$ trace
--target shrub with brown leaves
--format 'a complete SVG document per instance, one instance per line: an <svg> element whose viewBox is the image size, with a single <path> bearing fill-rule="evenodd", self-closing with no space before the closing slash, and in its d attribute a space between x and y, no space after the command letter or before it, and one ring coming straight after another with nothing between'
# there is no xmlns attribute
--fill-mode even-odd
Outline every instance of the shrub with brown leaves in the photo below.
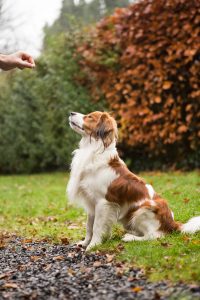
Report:
<svg viewBox="0 0 200 300"><path fill-rule="evenodd" d="M116 10L114 14L104 19L91 31L87 40L77 50L78 58L84 74L81 79L90 89L94 99L98 100L104 97L120 123L120 131L123 147L126 154L137 158L142 155L158 161L172 165L190 167L198 167L197 158L198 154L200 133L198 120L200 115L200 0L145 0L136 3L127 8Z"/></svg>

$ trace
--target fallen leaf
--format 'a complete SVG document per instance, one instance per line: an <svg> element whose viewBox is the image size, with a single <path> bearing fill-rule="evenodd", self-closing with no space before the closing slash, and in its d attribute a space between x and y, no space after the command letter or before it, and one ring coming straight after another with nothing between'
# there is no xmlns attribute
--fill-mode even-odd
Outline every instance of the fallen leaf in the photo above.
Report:
<svg viewBox="0 0 200 300"><path fill-rule="evenodd" d="M107 264L108 263L112 262L114 257L116 256L114 255L112 255L106 254L107 259L106 257Z"/></svg>
<svg viewBox="0 0 200 300"><path fill-rule="evenodd" d="M134 287L132 289L133 292L137 293L141 291L142 289L142 287L138 286Z"/></svg>
<svg viewBox="0 0 200 300"><path fill-rule="evenodd" d="M89 267L85 269L85 271L86 273L90 273L92 269L92 268Z"/></svg>
<svg viewBox="0 0 200 300"><path fill-rule="evenodd" d="M168 261L170 258L170 256L164 256L164 259Z"/></svg>
<svg viewBox="0 0 200 300"><path fill-rule="evenodd" d="M69 244L69 242L68 238L64 238L66 237L62 238L61 239L62 244L67 245Z"/></svg>
<svg viewBox="0 0 200 300"><path fill-rule="evenodd" d="M75 224L70 224L70 226L69 224L67 228L70 229L76 229L80 227L79 225Z"/></svg>
<svg viewBox="0 0 200 300"><path fill-rule="evenodd" d="M70 268L67 270L68 275L73 276L74 276L75 272L75 271Z"/></svg>
<svg viewBox="0 0 200 300"><path fill-rule="evenodd" d="M103 264L99 261L95 261L93 265L95 267L99 267Z"/></svg>
<svg viewBox="0 0 200 300"><path fill-rule="evenodd" d="M31 251L35 250L34 249L34 247L32 246L28 247L26 247L26 250Z"/></svg>
<svg viewBox="0 0 200 300"><path fill-rule="evenodd" d="M180 194L182 193L178 191L174 191L173 194L176 195Z"/></svg>
<svg viewBox="0 0 200 300"><path fill-rule="evenodd" d="M159 300L161 298L160 294L156 291L154 294L154 300Z"/></svg>
<svg viewBox="0 0 200 300"><path fill-rule="evenodd" d="M124 273L124 270L121 268L116 268L116 274L118 277L122 277Z"/></svg>
<svg viewBox="0 0 200 300"><path fill-rule="evenodd" d="M182 201L186 204L191 200L188 198L186 198Z"/></svg>
<svg viewBox="0 0 200 300"><path fill-rule="evenodd" d="M40 260L41 258L41 256L31 256L31 258L30 256L31 260L35 262L36 261Z"/></svg>
<svg viewBox="0 0 200 300"><path fill-rule="evenodd" d="M32 243L33 240L31 239L25 239L20 242L22 243Z"/></svg>
<svg viewBox="0 0 200 300"><path fill-rule="evenodd" d="M121 251L122 250L124 249L124 245L120 243L120 244L117 245L117 250Z"/></svg>
<svg viewBox="0 0 200 300"><path fill-rule="evenodd" d="M64 256L60 255L61 256L57 256L53 257L53 261L58 261L56 260L60 261L64 259Z"/></svg>
<svg viewBox="0 0 200 300"><path fill-rule="evenodd" d="M69 252L67 256L67 257L71 258L75 258L74 257L76 253L74 252Z"/></svg>
<svg viewBox="0 0 200 300"><path fill-rule="evenodd" d="M54 216L49 216L43 219L45 220L43 221L48 222L56 222L59 220Z"/></svg>
<svg viewBox="0 0 200 300"><path fill-rule="evenodd" d="M5 283L2 287L2 288L7 289L8 288L12 288L17 289L18 287L18 285L14 283Z"/></svg>
<svg viewBox="0 0 200 300"><path fill-rule="evenodd" d="M26 265L19 265L18 267L17 265L17 270L22 271L24 271L26 269Z"/></svg>
<svg viewBox="0 0 200 300"><path fill-rule="evenodd" d="M192 244L200 245L198 244L200 244L200 240L192 240Z"/></svg>
<svg viewBox="0 0 200 300"><path fill-rule="evenodd" d="M4 249L6 247L6 243L5 243L1 241L0 242L0 249Z"/></svg>
<svg viewBox="0 0 200 300"><path fill-rule="evenodd" d="M128 277L128 281L131 282L137 280L136 278L131 276L132 277Z"/></svg>
<svg viewBox="0 0 200 300"><path fill-rule="evenodd" d="M0 280L4 278L9 277L11 274L11 272L6 272L8 273L4 273L0 274Z"/></svg>
<svg viewBox="0 0 200 300"><path fill-rule="evenodd" d="M183 236L183 240L186 242L189 242L191 239L191 237L187 236Z"/></svg>
<svg viewBox="0 0 200 300"><path fill-rule="evenodd" d="M167 248L171 246L172 244L165 242L161 242L161 246L162 246Z"/></svg>
<svg viewBox="0 0 200 300"><path fill-rule="evenodd" d="M44 268L45 272L46 271L50 270L51 266L51 264L47 264Z"/></svg>

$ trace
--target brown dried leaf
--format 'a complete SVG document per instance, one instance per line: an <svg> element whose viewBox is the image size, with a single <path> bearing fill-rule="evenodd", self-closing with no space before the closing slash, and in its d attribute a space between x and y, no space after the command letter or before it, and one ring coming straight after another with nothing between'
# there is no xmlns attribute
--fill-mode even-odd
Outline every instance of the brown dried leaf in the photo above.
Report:
<svg viewBox="0 0 200 300"><path fill-rule="evenodd" d="M183 240L186 242L189 242L191 239L191 237L187 236L183 236Z"/></svg>
<svg viewBox="0 0 200 300"><path fill-rule="evenodd" d="M71 229L76 229L80 227L80 226L75 223L68 225L68 227L66 228Z"/></svg>
<svg viewBox="0 0 200 300"><path fill-rule="evenodd" d="M4 241L0 241L0 249L4 249L6 247L6 243Z"/></svg>
<svg viewBox="0 0 200 300"><path fill-rule="evenodd" d="M128 281L131 282L138 280L136 278L131 276L132 277L128 277Z"/></svg>
<svg viewBox="0 0 200 300"><path fill-rule="evenodd" d="M132 289L133 292L137 293L141 291L142 289L142 287L138 286L134 287Z"/></svg>
<svg viewBox="0 0 200 300"><path fill-rule="evenodd" d="M45 271L48 271L50 269L52 265L51 264L47 264L44 268Z"/></svg>
<svg viewBox="0 0 200 300"><path fill-rule="evenodd" d="M95 267L100 267L102 265L101 261L95 261L93 265Z"/></svg>
<svg viewBox="0 0 200 300"><path fill-rule="evenodd" d="M40 256L31 256L31 258L30 256L31 260L35 262L36 261L40 260L42 257Z"/></svg>
<svg viewBox="0 0 200 300"><path fill-rule="evenodd" d="M124 273L124 269L121 267L117 267L116 270L116 274L118 277L122 277Z"/></svg>
<svg viewBox="0 0 200 300"><path fill-rule="evenodd" d="M186 204L191 200L188 198L186 198L182 201Z"/></svg>
<svg viewBox="0 0 200 300"><path fill-rule="evenodd" d="M165 247L166 248L172 247L171 246L172 244L165 242L161 242L161 246Z"/></svg>
<svg viewBox="0 0 200 300"><path fill-rule="evenodd" d="M4 278L8 277L13 273L11 272L6 272L8 273L4 273L0 274L0 280Z"/></svg>
<svg viewBox="0 0 200 300"><path fill-rule="evenodd" d="M16 284L11 282L9 283L10 282L6 283L2 286L2 288L7 289L8 288L12 288L17 289L19 286Z"/></svg>
<svg viewBox="0 0 200 300"><path fill-rule="evenodd" d="M106 258L107 256L106 260L108 264L109 263L113 261L114 256L115 257L114 253L113 255L106 254Z"/></svg>
<svg viewBox="0 0 200 300"><path fill-rule="evenodd" d="M67 245L69 244L69 242L68 238L64 237L62 238L61 239L62 244Z"/></svg>
<svg viewBox="0 0 200 300"><path fill-rule="evenodd" d="M120 243L120 244L117 245L117 250L122 251L124 249L124 245Z"/></svg>
<svg viewBox="0 0 200 300"><path fill-rule="evenodd" d="M178 191L174 191L173 194L176 195L178 195L182 193Z"/></svg>
<svg viewBox="0 0 200 300"><path fill-rule="evenodd" d="M70 268L67 270L68 275L73 276L74 276L75 272L75 271Z"/></svg>
<svg viewBox="0 0 200 300"><path fill-rule="evenodd" d="M192 244L199 245L200 245L200 240L192 240Z"/></svg>
<svg viewBox="0 0 200 300"><path fill-rule="evenodd" d="M24 244L25 243L32 243L33 240L31 239L25 239L20 242L22 243Z"/></svg>
<svg viewBox="0 0 200 300"><path fill-rule="evenodd" d="M64 256L60 255L58 256L53 257L54 262L55 261L59 261L64 260Z"/></svg>
<svg viewBox="0 0 200 300"><path fill-rule="evenodd" d="M67 256L67 257L71 258L75 258L74 257L76 253L74 252L69 252Z"/></svg>

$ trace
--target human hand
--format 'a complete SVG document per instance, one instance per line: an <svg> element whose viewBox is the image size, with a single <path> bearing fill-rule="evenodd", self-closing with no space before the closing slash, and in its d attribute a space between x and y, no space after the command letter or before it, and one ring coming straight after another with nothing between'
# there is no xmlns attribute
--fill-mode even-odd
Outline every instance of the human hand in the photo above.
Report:
<svg viewBox="0 0 200 300"><path fill-rule="evenodd" d="M33 68L35 67L35 63L34 60L31 55L21 51L8 55L1 55L0 58L0 67L4 70L10 70L16 68L22 69L27 68Z"/></svg>

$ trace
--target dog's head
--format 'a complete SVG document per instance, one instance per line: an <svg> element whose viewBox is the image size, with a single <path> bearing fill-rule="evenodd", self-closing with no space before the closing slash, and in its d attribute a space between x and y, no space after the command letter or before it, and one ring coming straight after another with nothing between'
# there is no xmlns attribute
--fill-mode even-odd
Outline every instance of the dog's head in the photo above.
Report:
<svg viewBox="0 0 200 300"><path fill-rule="evenodd" d="M104 148L108 147L109 145L117 139L117 126L116 122L112 116L109 113L96 111L85 115L75 112L70 113L69 121L71 128L83 136L87 136L91 138L93 138L97 141L100 140L103 142Z"/></svg>

